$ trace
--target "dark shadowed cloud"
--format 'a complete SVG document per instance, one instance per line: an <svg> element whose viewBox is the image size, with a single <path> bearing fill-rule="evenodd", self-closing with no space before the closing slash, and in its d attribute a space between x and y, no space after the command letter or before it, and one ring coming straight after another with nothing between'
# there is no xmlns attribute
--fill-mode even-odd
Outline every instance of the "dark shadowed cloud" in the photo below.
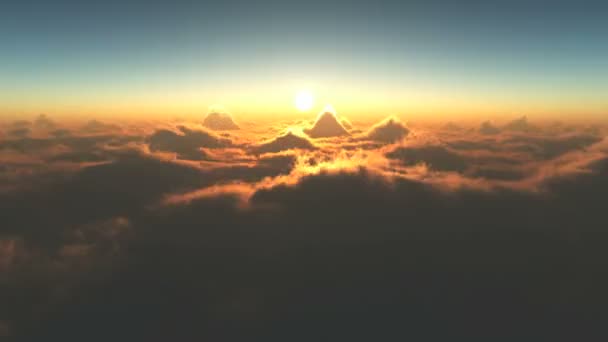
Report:
<svg viewBox="0 0 608 342"><path fill-rule="evenodd" d="M577 133L558 136L549 135L541 136L528 135L526 136L513 136L505 139L504 144L508 144L510 149L529 153L533 155L537 158L546 159L554 158L565 153L570 151L583 149L602 140L601 137L588 134L578 134Z"/></svg>
<svg viewBox="0 0 608 342"><path fill-rule="evenodd" d="M455 139L447 141L447 145L457 150L483 150L496 151L500 149L498 141L494 139L488 139L484 138L482 139L478 139L462 138L460 137Z"/></svg>
<svg viewBox="0 0 608 342"><path fill-rule="evenodd" d="M176 152L179 158L194 160L205 160L209 156L200 148L216 148L229 147L233 143L228 139L218 137L208 132L201 130L194 130L180 125L177 132L165 129L157 131L148 138L150 149L154 151Z"/></svg>
<svg viewBox="0 0 608 342"><path fill-rule="evenodd" d="M90 280L73 289L69 297L58 302L62 309L43 316L37 327L20 322L15 328L24 335L76 339L97 331L94 339L104 340L114 333L109 327L120 327L121 335L134 339L179 336L201 339L244 338L283 340L292 335L295 328L308 339L323 331L326 336L347 337L351 340L395 336L446 339L473 334L479 338L541 336L554 338L597 335L603 332L601 313L608 300L604 290L607 281L602 274L606 252L602 245L607 236L600 229L603 216L601 206L571 206L582 197L602 196L599 188L607 184L601 174L590 174L577 179L554 179L546 188L552 195L498 189L490 192L467 189L446 193L424 183L402 179L388 181L363 169L357 172L327 173L302 178L296 185L281 185L255 192L246 211L241 208L238 199L226 193L137 215L128 223L131 238L110 240L122 247L116 259L102 257L114 266L108 274L101 265L77 277ZM409 328L404 332L401 317L407 317ZM104 241L93 233L87 233L88 239ZM100 282L92 275L105 275ZM428 329L440 323L443 329ZM572 187L582 181L583 188Z"/></svg>
<svg viewBox="0 0 608 342"><path fill-rule="evenodd" d="M491 180L512 181L522 180L529 176L525 170L521 170L517 168L501 165L496 166L482 166L474 168L469 172L465 174L470 177L477 178L477 177Z"/></svg>
<svg viewBox="0 0 608 342"><path fill-rule="evenodd" d="M49 159L50 162L59 162L63 161L76 163L99 162L107 161L109 158L108 154L96 151L75 151L69 152L61 153L50 158Z"/></svg>
<svg viewBox="0 0 608 342"><path fill-rule="evenodd" d="M466 159L459 154L443 146L422 146L418 147L399 147L387 153L387 158L396 159L405 165L414 165L424 163L432 169L444 171L454 171L461 172L465 170L468 166Z"/></svg>
<svg viewBox="0 0 608 342"><path fill-rule="evenodd" d="M67 129L63 129L59 128L61 129L56 129L48 133L52 136L56 138L63 138L68 136L71 135L71 131Z"/></svg>
<svg viewBox="0 0 608 342"><path fill-rule="evenodd" d="M555 340L592 339L605 334L603 312L608 303L606 269L608 235L605 231L605 191L608 187L608 145L605 139L576 130L568 133L506 132L490 136L464 130L446 135L431 130L424 139L414 136L395 147L372 142L365 149L350 137L311 141L290 133L259 144L251 131L241 146L205 131L182 126L175 131L157 128L151 136L77 135L44 139L12 138L0 142L0 182L17 183L22 178L3 178L5 172L34 175L21 181L31 186L0 193L0 336L20 340L106 341L117 337L122 340L255 340L274 341L327 339L338 340L526 340L529 336ZM224 156L219 162L159 159L166 155L147 151L145 142L163 151L189 155L203 147ZM431 171L418 175L401 166L425 163ZM67 164L75 163L38 175L35 169ZM252 146L263 150L250 155Z"/></svg>

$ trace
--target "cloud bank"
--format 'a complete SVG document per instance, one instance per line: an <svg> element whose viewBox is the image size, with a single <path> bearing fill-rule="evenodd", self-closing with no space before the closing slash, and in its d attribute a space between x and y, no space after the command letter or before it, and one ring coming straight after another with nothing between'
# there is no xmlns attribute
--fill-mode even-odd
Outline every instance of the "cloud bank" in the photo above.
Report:
<svg viewBox="0 0 608 342"><path fill-rule="evenodd" d="M33 132L26 136L4 134L0 143L0 315L0 336L9 340L105 341L110 340L244 340L284 341L296 339L369 340L510 340L590 340L605 336L606 266L605 191L608 187L608 141L605 128L562 123L560 127L519 119L487 134L476 126L406 127L394 118L351 134L311 140L292 132L281 134L275 127L291 127L289 122L243 129L229 138L208 132L194 122L175 127L170 124L103 125L103 129L88 129L54 120L54 129L71 133L41 135L49 130L22 123ZM1 128L4 133L17 128L9 123Z"/></svg>

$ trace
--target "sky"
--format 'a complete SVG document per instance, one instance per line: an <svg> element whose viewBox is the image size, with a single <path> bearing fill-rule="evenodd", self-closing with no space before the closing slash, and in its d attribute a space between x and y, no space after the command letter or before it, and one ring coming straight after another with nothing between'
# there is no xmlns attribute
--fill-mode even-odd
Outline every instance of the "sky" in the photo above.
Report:
<svg viewBox="0 0 608 342"><path fill-rule="evenodd" d="M248 117L298 114L293 105L294 94L302 89L310 90L317 99L318 111L326 102L350 116L391 114L421 116L491 117L495 115L520 115L602 118L608 110L608 23L608 5L589 1L464 1L459 2L421 1L330 2L326 1L272 2L227 1L207 2L185 1L78 2L60 1L12 1L4 6L0 18L0 115L12 118L46 113L56 116L136 117L160 115L203 115L211 105L221 104L237 115Z"/></svg>
<svg viewBox="0 0 608 342"><path fill-rule="evenodd" d="M0 5L0 341L535 341L608 341L607 319L608 297L608 236L605 198L608 188L608 5L588 2L491 1L309 2L151 1L20 1Z"/></svg>

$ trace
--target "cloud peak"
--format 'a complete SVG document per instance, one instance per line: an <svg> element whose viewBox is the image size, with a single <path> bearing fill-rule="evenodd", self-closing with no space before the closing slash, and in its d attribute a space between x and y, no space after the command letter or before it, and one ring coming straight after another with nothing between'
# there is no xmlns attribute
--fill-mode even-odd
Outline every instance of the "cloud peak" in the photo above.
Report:
<svg viewBox="0 0 608 342"><path fill-rule="evenodd" d="M349 135L348 131L344 127L337 118L335 113L329 110L326 110L318 117L312 128L304 130L306 134L313 138L322 138L342 136Z"/></svg>

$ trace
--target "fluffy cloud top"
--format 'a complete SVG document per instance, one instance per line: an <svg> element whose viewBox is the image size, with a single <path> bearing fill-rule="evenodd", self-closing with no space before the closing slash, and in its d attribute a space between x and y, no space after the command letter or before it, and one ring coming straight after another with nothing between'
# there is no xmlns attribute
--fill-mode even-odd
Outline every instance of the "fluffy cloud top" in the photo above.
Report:
<svg viewBox="0 0 608 342"><path fill-rule="evenodd" d="M385 143L392 143L401 140L409 134L409 129L399 121L399 119L394 117L390 117L373 126L367 134L367 137L372 140Z"/></svg>
<svg viewBox="0 0 608 342"><path fill-rule="evenodd" d="M482 134L490 135L497 134L501 132L501 129L497 127L489 121L486 121L481 124L479 131Z"/></svg>
<svg viewBox="0 0 608 342"><path fill-rule="evenodd" d="M203 121L203 125L208 128L214 130L235 130L239 129L238 125L234 121L230 113L229 114L226 110L216 106L212 108Z"/></svg>
<svg viewBox="0 0 608 342"><path fill-rule="evenodd" d="M534 126L530 125L526 116L523 116L519 118L509 122L502 128L509 131L514 131L527 132L536 130L538 129Z"/></svg>
<svg viewBox="0 0 608 342"><path fill-rule="evenodd" d="M291 149L296 149L313 150L317 148L307 139L303 137L296 135L290 131L285 134L281 136L277 137L270 141L259 145L252 150L256 153L261 153L278 152Z"/></svg>

